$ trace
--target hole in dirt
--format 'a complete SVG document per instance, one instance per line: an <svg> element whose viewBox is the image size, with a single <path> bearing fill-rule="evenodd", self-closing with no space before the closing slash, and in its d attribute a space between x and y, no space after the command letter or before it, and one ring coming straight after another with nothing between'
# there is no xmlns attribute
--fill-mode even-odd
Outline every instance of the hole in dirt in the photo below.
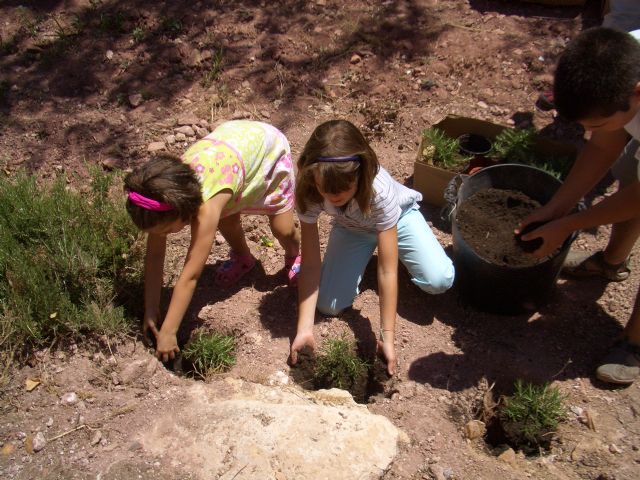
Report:
<svg viewBox="0 0 640 480"><path fill-rule="evenodd" d="M319 375L317 370L317 357L313 352L307 349L303 349L299 354L297 364L291 367L290 374L294 381L306 390L315 390L335 388L340 388L349 391L357 403L366 404L373 397L381 395L385 393L385 386L391 378L388 374L386 369L386 365L376 357L367 359L367 366L365 370L353 380L347 383L337 384L330 377Z"/></svg>

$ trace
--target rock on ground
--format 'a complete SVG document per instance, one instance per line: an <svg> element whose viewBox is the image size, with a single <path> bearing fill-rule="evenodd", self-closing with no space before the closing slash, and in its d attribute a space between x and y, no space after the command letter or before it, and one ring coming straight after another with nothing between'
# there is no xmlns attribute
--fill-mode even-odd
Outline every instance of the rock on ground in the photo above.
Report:
<svg viewBox="0 0 640 480"><path fill-rule="evenodd" d="M263 480L287 478L322 480L357 479L380 479L398 452L398 441L406 441L407 436L384 417L370 413L366 407L355 403L349 393L337 389L314 392L304 392L297 388L274 389L233 379L207 384L195 384L186 394L187 398L176 401L171 414L162 416L138 437L147 453L163 455L173 464L189 465L190 470L197 478L234 478L238 480Z"/></svg>

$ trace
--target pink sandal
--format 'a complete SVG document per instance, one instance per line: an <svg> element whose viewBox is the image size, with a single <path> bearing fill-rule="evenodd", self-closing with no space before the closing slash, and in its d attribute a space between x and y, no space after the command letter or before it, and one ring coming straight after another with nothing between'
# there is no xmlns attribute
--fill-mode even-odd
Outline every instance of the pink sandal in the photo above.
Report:
<svg viewBox="0 0 640 480"><path fill-rule="evenodd" d="M238 282L244 275L253 269L256 263L256 259L251 254L241 255L231 251L230 255L230 259L226 261L217 269L214 280L215 285L222 288L227 288Z"/></svg>
<svg viewBox="0 0 640 480"><path fill-rule="evenodd" d="M287 271L288 281L289 285L294 286L297 284L298 275L300 271L301 265L301 256L298 254L297 256L285 257L285 270Z"/></svg>

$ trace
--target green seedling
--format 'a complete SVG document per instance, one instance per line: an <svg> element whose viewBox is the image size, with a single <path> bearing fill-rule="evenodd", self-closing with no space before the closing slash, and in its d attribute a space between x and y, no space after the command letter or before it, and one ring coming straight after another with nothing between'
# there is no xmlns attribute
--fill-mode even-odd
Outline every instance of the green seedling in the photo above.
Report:
<svg viewBox="0 0 640 480"><path fill-rule="evenodd" d="M210 375L223 372L232 367L235 363L235 337L216 333L202 333L196 335L183 350L183 357L193 365L194 372L201 377L205 378Z"/></svg>
<svg viewBox="0 0 640 480"><path fill-rule="evenodd" d="M205 72L201 81L201 85L205 88L209 87L220 78L222 71L224 56L222 47L214 50L213 55L210 61L209 68Z"/></svg>
<svg viewBox="0 0 640 480"><path fill-rule="evenodd" d="M549 444L551 434L557 430L559 422L566 416L565 397L559 390L548 385L535 385L518 380L515 384L515 394L503 398L503 404L499 411L501 423L507 436L515 445L535 447Z"/></svg>
<svg viewBox="0 0 640 480"><path fill-rule="evenodd" d="M348 389L352 387L357 380L368 371L369 364L358 356L356 352L355 343L344 338L332 339L326 341L317 359L315 373L316 382L322 385L330 388L335 387L342 389Z"/></svg>
<svg viewBox="0 0 640 480"><path fill-rule="evenodd" d="M143 27L139 26L132 31L132 37L135 42L138 43L142 42L146 37L147 33L145 29Z"/></svg>
<svg viewBox="0 0 640 480"><path fill-rule="evenodd" d="M423 131L424 145L422 156L427 162L445 169L455 171L460 170L469 162L470 158L460 154L460 145L458 140L449 136L441 130L437 128L431 128Z"/></svg>
<svg viewBox="0 0 640 480"><path fill-rule="evenodd" d="M269 247L270 248L274 246L274 242L268 237L266 236L262 236L260 240L261 245L265 247Z"/></svg>
<svg viewBox="0 0 640 480"><path fill-rule="evenodd" d="M493 151L495 156L503 162L508 162L523 163L527 164L532 163L534 142L536 133L534 129L506 128L496 136L493 145Z"/></svg>
<svg viewBox="0 0 640 480"><path fill-rule="evenodd" d="M493 155L499 161L525 164L537 167L559 179L565 178L572 166L572 162L569 157L560 155L549 155L537 152L535 149L535 142L536 134L534 129L504 129L501 133L496 136L493 147Z"/></svg>

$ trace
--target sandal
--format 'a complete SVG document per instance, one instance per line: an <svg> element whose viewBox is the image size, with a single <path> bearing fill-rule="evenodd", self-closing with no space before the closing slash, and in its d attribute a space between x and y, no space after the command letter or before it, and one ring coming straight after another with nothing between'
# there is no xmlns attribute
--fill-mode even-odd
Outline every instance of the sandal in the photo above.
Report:
<svg viewBox="0 0 640 480"><path fill-rule="evenodd" d="M231 250L230 259L226 261L217 269L214 280L215 285L222 288L227 288L238 282L240 278L253 269L256 263L256 258L251 254L239 255Z"/></svg>
<svg viewBox="0 0 640 480"><path fill-rule="evenodd" d="M287 271L288 281L289 285L293 286L297 285L297 281L301 266L301 256L298 254L297 256L285 257L285 270Z"/></svg>
<svg viewBox="0 0 640 480"><path fill-rule="evenodd" d="M629 259L619 264L614 265L609 263L604 260L604 252L600 250L594 253L586 251L571 250L568 255L563 266L562 273L572 276L578 277L599 276L610 281L620 282L625 280L630 276Z"/></svg>

